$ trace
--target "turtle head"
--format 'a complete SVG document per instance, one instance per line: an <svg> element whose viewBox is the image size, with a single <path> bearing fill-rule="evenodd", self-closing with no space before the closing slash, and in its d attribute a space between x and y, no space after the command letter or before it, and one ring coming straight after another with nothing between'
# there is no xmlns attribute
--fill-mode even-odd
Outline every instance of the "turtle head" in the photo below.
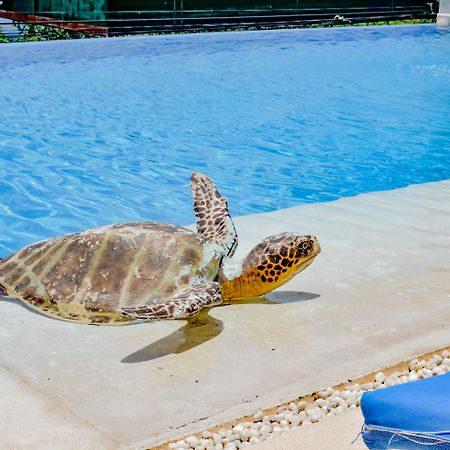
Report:
<svg viewBox="0 0 450 450"><path fill-rule="evenodd" d="M225 298L253 297L263 295L275 289L288 281L311 264L316 256L320 253L321 249L317 238L311 235L301 235L293 233L281 233L267 238L252 249L243 262L241 274L232 280L224 280L222 291Z"/></svg>

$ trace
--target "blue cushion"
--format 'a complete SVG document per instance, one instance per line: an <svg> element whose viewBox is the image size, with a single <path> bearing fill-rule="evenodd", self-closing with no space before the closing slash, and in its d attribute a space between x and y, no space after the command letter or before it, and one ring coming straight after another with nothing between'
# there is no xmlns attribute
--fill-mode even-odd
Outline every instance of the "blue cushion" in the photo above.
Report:
<svg viewBox="0 0 450 450"><path fill-rule="evenodd" d="M450 373L446 374L365 393L361 400L361 406L366 425L381 428L408 432L434 436L450 442Z"/></svg>

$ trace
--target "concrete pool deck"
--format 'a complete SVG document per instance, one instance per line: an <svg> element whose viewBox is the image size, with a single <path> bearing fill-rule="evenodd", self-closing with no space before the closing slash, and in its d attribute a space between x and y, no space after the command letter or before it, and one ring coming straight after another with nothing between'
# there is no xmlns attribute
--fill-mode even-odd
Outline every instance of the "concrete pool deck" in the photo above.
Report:
<svg viewBox="0 0 450 450"><path fill-rule="evenodd" d="M122 327L96 327L53 320L31 312L16 303L0 302L2 325L0 329L0 430L3 448L144 448L231 420L366 373L448 345L450 338L450 180L388 191L365 194L328 203L304 205L270 213L237 218L236 224L240 238L238 254L243 255L263 237L284 230L316 234L322 246L322 252L312 266L290 283L261 300L254 299L216 308L189 326L184 322L163 322Z"/></svg>

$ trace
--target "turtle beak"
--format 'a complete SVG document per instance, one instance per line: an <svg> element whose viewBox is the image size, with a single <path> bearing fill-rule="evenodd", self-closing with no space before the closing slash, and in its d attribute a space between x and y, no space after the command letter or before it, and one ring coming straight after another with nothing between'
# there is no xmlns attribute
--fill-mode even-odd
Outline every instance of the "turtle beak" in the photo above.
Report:
<svg viewBox="0 0 450 450"><path fill-rule="evenodd" d="M321 251L321 247L319 242L315 236L312 236L313 243L313 247L312 252L313 253L316 255L318 255Z"/></svg>

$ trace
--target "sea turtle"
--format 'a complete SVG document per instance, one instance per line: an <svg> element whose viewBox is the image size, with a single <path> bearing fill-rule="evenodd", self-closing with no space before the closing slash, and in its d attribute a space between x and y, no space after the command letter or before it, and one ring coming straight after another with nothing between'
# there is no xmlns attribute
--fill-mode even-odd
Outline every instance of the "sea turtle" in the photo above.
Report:
<svg viewBox="0 0 450 450"><path fill-rule="evenodd" d="M315 236L284 233L269 237L253 248L244 260L239 273L228 279L223 267L234 253L237 245L237 234L228 210L226 199L221 196L209 177L195 172L190 179L194 198L194 210L197 221L197 233L177 226L154 222L135 222L111 225L50 239L33 244L0 261L0 294L17 298L46 315L66 320L96 324L123 324L135 321L190 318L203 308L219 304L225 299L261 296L283 284L309 265L321 250Z"/></svg>

